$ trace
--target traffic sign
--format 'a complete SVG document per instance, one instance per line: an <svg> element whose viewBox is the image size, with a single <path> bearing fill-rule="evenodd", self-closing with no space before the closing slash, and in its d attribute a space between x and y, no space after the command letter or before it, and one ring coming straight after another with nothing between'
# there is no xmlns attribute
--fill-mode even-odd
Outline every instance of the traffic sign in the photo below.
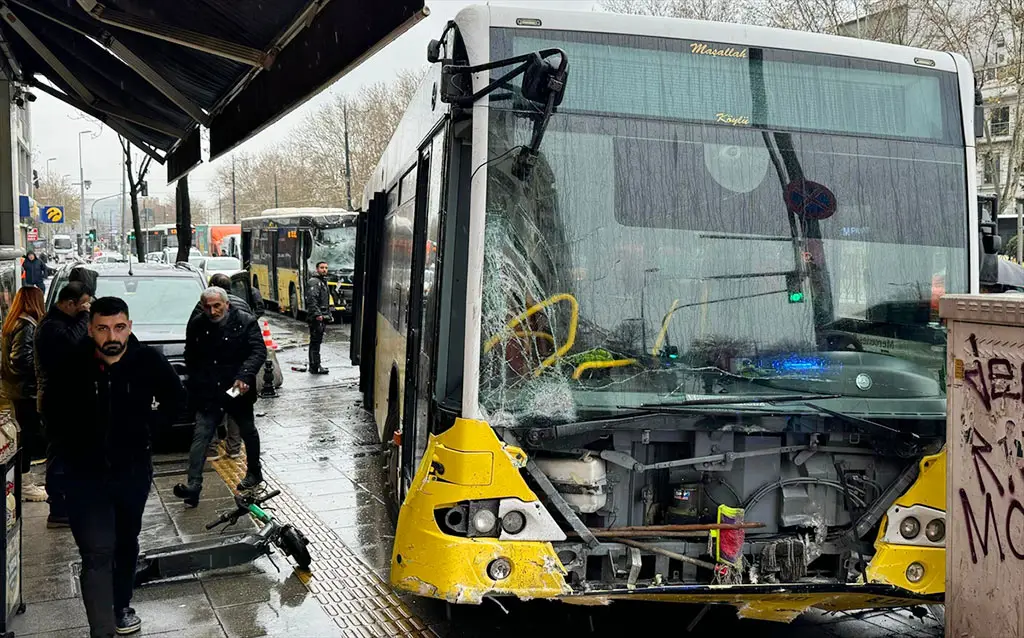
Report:
<svg viewBox="0 0 1024 638"><path fill-rule="evenodd" d="M58 224L64 223L64 208L60 206L45 206L43 209L43 213L39 220L45 223Z"/></svg>
<svg viewBox="0 0 1024 638"><path fill-rule="evenodd" d="M32 228L27 230L27 241L37 241L39 237L39 232L37 228Z"/></svg>
<svg viewBox="0 0 1024 638"><path fill-rule="evenodd" d="M836 212L837 204L836 196L825 186L819 183L808 180L797 180L788 184L784 190L784 199L789 211L809 220L823 220L829 218Z"/></svg>

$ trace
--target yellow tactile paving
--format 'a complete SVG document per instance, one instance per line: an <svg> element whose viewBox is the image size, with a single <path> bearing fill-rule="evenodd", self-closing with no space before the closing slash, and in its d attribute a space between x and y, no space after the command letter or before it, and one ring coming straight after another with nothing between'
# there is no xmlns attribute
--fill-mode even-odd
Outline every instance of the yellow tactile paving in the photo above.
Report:
<svg viewBox="0 0 1024 638"><path fill-rule="evenodd" d="M264 467L264 476L268 489L280 489L281 495L274 499L274 507L284 521L293 522L309 539L313 562L310 571L294 568L300 579L338 626L341 636L355 638L425 637L436 638L437 634L427 627L394 593L387 584L342 542L338 536L315 516L305 510L298 499ZM245 458L231 459L224 454L222 442L222 457L210 463L232 491L245 474Z"/></svg>

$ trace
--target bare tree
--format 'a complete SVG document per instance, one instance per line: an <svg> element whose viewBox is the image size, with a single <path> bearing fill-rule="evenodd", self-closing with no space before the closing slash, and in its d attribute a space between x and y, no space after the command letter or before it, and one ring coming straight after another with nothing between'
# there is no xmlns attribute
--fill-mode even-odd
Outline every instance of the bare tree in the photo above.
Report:
<svg viewBox="0 0 1024 638"><path fill-rule="evenodd" d="M138 199L140 187L148 172L153 157L145 154L137 163L137 170L133 174L133 161L130 142L124 137L119 135L119 139L123 152L127 178L129 185L130 201L137 254L140 261L145 260L145 251L142 232Z"/></svg>
<svg viewBox="0 0 1024 638"><path fill-rule="evenodd" d="M600 5L604 10L615 13L631 14L728 22L737 22L743 20L745 13L744 3L726 0L601 0Z"/></svg>

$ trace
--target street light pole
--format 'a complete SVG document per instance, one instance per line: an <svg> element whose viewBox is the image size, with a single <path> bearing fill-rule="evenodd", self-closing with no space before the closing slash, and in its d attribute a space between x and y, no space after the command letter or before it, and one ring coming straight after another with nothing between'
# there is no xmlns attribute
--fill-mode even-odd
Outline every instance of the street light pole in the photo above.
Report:
<svg viewBox="0 0 1024 638"><path fill-rule="evenodd" d="M49 179L51 174L50 167L50 162L54 161L58 158L54 157L52 158L48 158L46 161L46 174L48 179Z"/></svg>
<svg viewBox="0 0 1024 638"><path fill-rule="evenodd" d="M79 223L79 233L82 232L84 220L84 193L85 189L82 147L82 135L93 133L89 130L80 131L78 135L78 143L80 171L80 200Z"/></svg>

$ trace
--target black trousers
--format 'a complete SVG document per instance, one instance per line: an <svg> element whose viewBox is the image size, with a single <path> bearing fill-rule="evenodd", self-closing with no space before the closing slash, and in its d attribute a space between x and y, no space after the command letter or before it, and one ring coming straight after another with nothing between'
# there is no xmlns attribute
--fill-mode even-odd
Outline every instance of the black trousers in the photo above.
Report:
<svg viewBox="0 0 1024 638"><path fill-rule="evenodd" d="M37 411L36 400L33 398L12 400L12 406L15 418L20 429L21 445L23 450L21 468L23 474L31 470L31 461L35 458L39 458L45 454L45 444L43 440L40 417Z"/></svg>
<svg viewBox="0 0 1024 638"><path fill-rule="evenodd" d="M326 326L323 321L311 321L309 324L310 337L309 348L309 370L314 371L320 369L321 363L320 349L324 337Z"/></svg>
<svg viewBox="0 0 1024 638"><path fill-rule="evenodd" d="M111 469L88 468L76 463L66 465L66 503L70 526L82 560L81 589L92 638L107 638L115 635L116 618L115 611L128 607L132 601L142 519L152 480L153 470L148 453L144 458L118 459Z"/></svg>

